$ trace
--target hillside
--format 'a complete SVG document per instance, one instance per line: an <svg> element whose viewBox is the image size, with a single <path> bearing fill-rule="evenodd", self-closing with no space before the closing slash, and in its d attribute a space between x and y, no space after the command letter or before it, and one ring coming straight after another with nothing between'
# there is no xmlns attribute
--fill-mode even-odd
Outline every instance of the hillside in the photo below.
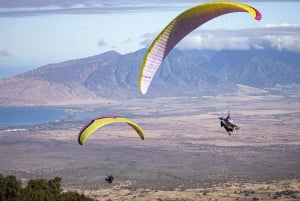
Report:
<svg viewBox="0 0 300 201"><path fill-rule="evenodd" d="M86 58L62 62L63 63L50 64L17 76L0 80L0 105L44 105L75 104L90 103L113 99L144 98L159 96L209 95L221 92L229 92L235 90L237 84L241 84L259 88L272 87L279 85L300 84L300 53L289 52L285 51L265 50L229 51L180 50L175 48L165 60L156 75L148 92L147 96L143 96L139 93L137 85L140 67L146 50L144 49L124 55L111 51L98 55Z"/></svg>

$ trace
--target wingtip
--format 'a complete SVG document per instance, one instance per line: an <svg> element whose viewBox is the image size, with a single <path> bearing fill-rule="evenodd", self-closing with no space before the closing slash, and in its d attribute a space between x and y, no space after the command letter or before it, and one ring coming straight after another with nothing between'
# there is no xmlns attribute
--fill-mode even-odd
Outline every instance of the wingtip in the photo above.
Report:
<svg viewBox="0 0 300 201"><path fill-rule="evenodd" d="M262 19L262 15L259 11L255 9L256 14L255 17L256 20L261 20Z"/></svg>
<svg viewBox="0 0 300 201"><path fill-rule="evenodd" d="M141 94L144 95L147 93L147 90L140 89Z"/></svg>

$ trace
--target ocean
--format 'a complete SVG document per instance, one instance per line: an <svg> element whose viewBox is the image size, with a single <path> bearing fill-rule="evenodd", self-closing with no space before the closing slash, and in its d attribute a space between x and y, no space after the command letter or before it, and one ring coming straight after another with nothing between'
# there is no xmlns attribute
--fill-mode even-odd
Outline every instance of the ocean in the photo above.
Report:
<svg viewBox="0 0 300 201"><path fill-rule="evenodd" d="M52 122L63 120L69 116L69 113L62 108L58 108L36 107L0 107L0 127L18 126L27 125L33 125Z"/></svg>

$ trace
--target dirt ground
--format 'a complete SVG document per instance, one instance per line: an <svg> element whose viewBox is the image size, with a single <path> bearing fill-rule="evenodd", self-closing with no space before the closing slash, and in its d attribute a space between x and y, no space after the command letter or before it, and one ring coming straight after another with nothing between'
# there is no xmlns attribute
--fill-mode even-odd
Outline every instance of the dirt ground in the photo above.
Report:
<svg viewBox="0 0 300 201"><path fill-rule="evenodd" d="M78 191L98 200L137 200L141 201L152 200L196 200L228 201L239 200L245 201L250 200L279 200L283 201L296 200L300 200L300 183L296 180L282 180L280 181L273 181L266 183L249 183L229 182L205 188L185 189L183 185L173 190L136 189L133 190L129 188L131 182L123 182L111 188L105 188L97 190L84 190L78 189Z"/></svg>
<svg viewBox="0 0 300 201"><path fill-rule="evenodd" d="M131 127L125 124L108 125L97 131L89 138L84 146L78 145L77 140L78 133L85 122L70 119L50 124L0 129L0 173L4 175L13 174L25 182L29 179L42 177L51 178L59 175L63 180L63 189L68 190L73 189L100 200L254 200L300 200L300 120L300 100L298 96L272 92L241 86L237 93L217 96L163 98L152 99L132 100L126 102L120 102L105 108L112 108L110 112L130 118L142 126L145 133L145 141L141 140ZM241 128L230 137L220 125L218 117L227 115L229 109L233 119ZM103 180L108 174L113 174L116 178L113 184L109 185ZM93 113L103 112L104 108L91 106Z"/></svg>

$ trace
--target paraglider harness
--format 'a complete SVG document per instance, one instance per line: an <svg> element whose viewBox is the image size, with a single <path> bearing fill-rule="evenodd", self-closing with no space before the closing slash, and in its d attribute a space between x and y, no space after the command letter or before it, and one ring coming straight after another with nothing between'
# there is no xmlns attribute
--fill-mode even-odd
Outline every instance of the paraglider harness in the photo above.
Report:
<svg viewBox="0 0 300 201"><path fill-rule="evenodd" d="M221 127L224 127L228 134L231 135L231 131L232 133L235 129L238 130L239 128L239 127L231 122L231 118L229 113L228 111L228 116L224 119L223 117L219 117L221 125Z"/></svg>
<svg viewBox="0 0 300 201"><path fill-rule="evenodd" d="M106 179L105 177L105 181L111 184L112 182L113 184L114 177L111 175L109 175Z"/></svg>

